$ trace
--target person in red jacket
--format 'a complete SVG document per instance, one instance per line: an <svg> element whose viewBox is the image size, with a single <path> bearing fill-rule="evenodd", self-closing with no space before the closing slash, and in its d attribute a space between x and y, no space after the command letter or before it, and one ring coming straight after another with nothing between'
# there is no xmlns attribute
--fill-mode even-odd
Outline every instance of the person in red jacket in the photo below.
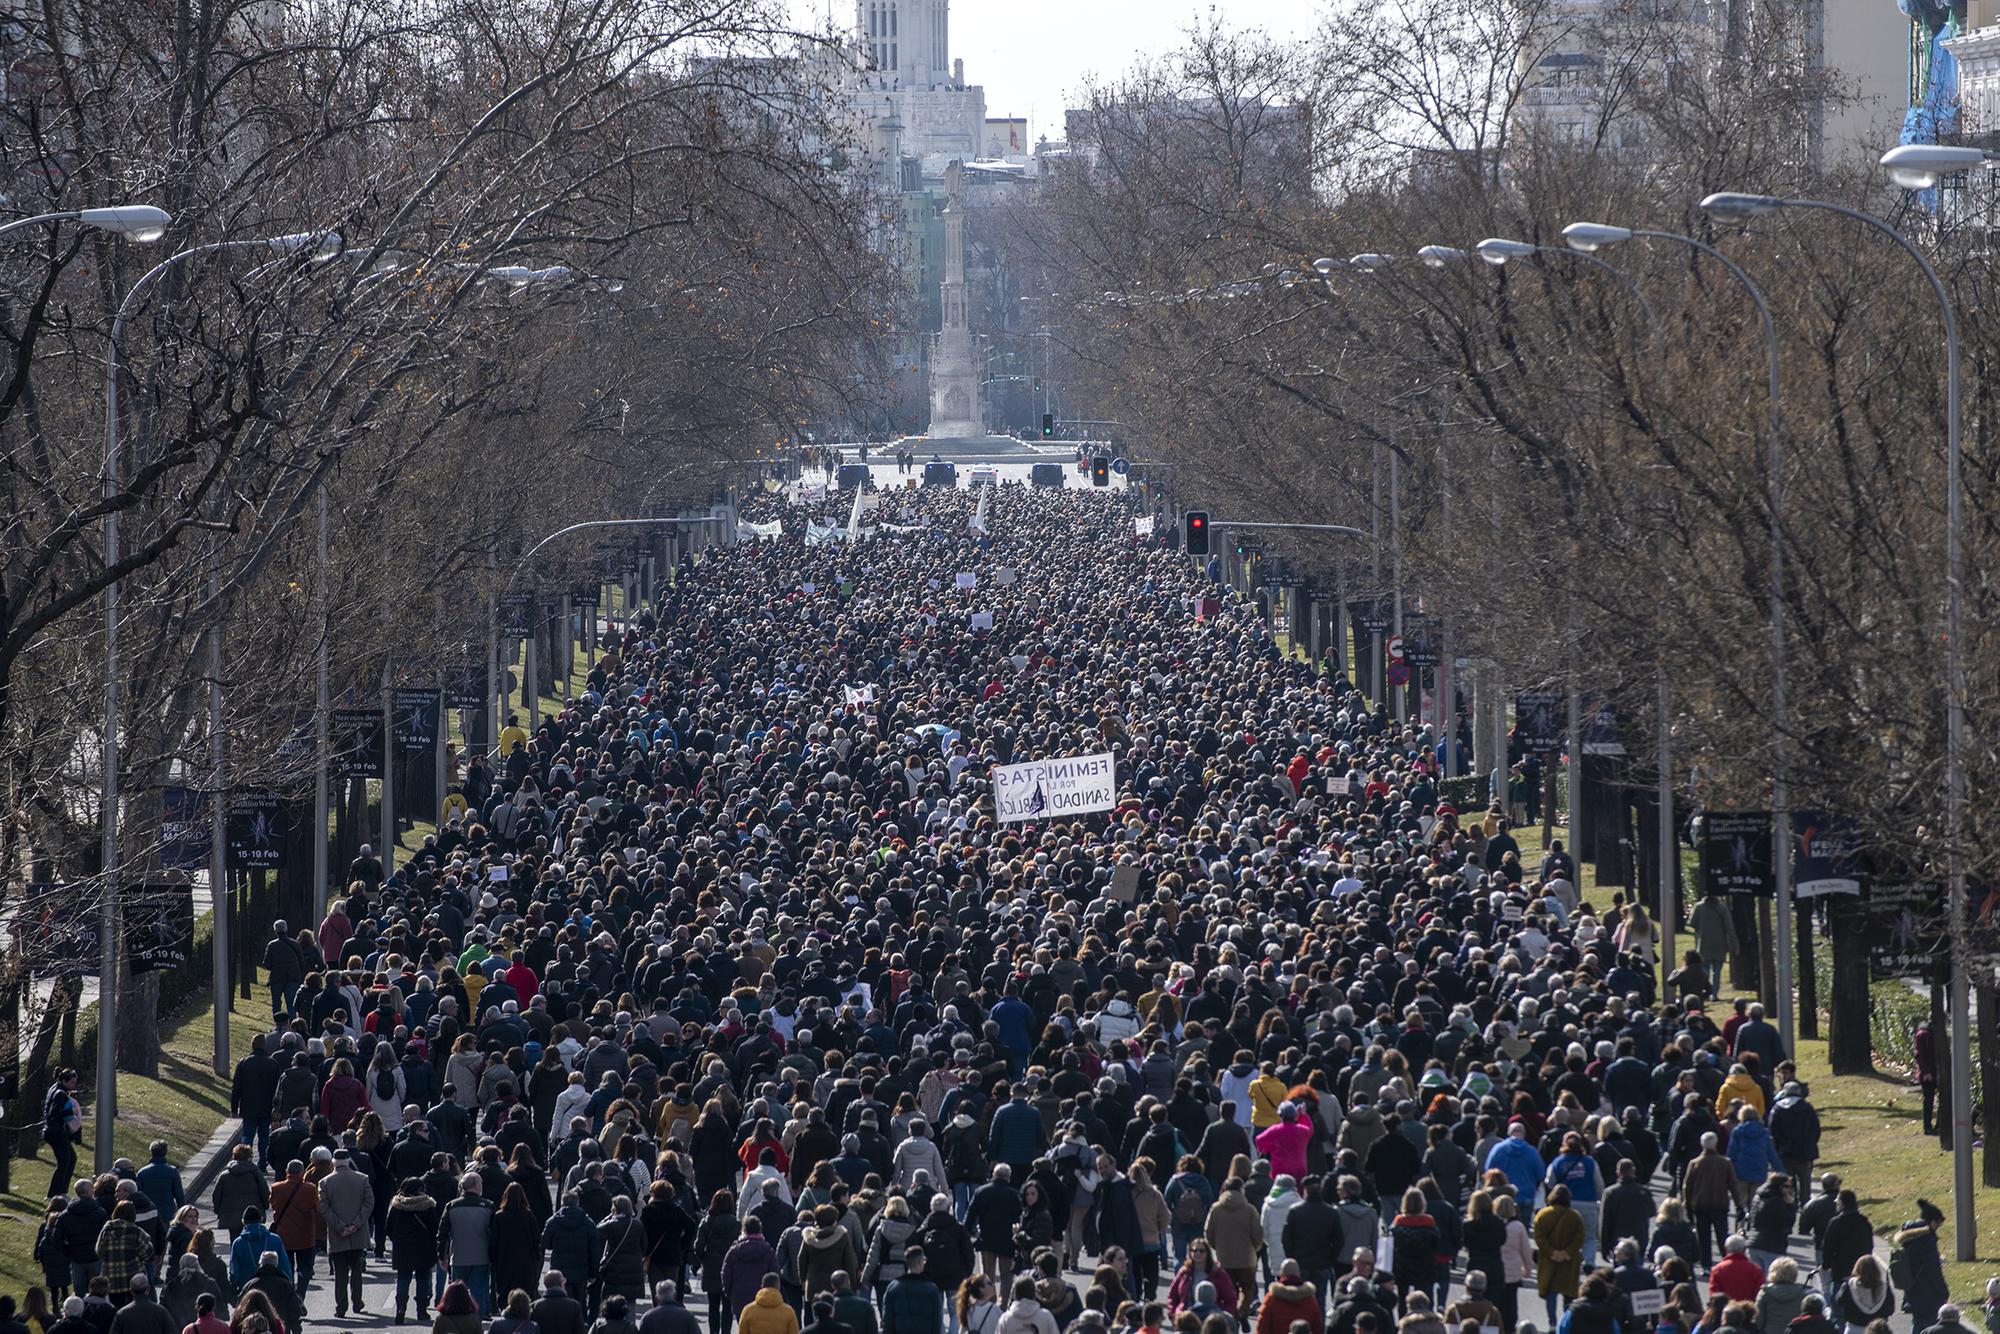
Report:
<svg viewBox="0 0 2000 1334"><path fill-rule="evenodd" d="M1255 1334L1288 1334L1296 1321L1305 1321L1309 1330L1320 1330L1323 1326L1322 1310L1314 1286L1304 1281L1298 1260L1288 1258L1282 1262L1279 1279L1266 1290L1255 1325Z"/></svg>
<svg viewBox="0 0 2000 1334"><path fill-rule="evenodd" d="M1710 1293L1725 1295L1732 1301L1753 1302L1764 1283L1765 1271L1747 1255L1747 1242L1741 1235L1731 1235L1725 1243L1726 1256L1713 1266L1709 1278Z"/></svg>

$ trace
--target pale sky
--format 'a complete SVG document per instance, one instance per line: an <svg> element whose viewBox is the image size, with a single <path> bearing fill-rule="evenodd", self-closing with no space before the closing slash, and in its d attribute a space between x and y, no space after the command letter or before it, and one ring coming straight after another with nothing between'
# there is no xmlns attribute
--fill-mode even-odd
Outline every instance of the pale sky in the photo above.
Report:
<svg viewBox="0 0 2000 1334"><path fill-rule="evenodd" d="M1031 136L1062 137L1062 115L1088 77L1115 78L1140 58L1159 56L1177 47L1180 36L1196 18L1214 13L1234 29L1260 28L1274 37L1303 37L1313 29L1320 6L1313 0L951 0L951 55L964 61L967 82L984 86L989 117L1028 116ZM853 0L788 0L799 23L818 28L830 15L851 28L855 11Z"/></svg>

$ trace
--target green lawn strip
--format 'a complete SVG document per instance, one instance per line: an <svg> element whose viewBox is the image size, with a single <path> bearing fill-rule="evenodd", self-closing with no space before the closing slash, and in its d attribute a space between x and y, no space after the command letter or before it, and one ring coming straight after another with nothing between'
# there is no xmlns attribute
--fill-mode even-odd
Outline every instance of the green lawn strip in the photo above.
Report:
<svg viewBox="0 0 2000 1334"><path fill-rule="evenodd" d="M157 1079L121 1073L115 1142L116 1154L142 1165L155 1138L168 1141L170 1160L183 1166L228 1115L228 1082L212 1073L214 1006L205 999L192 1001L173 1017L162 1035L163 1051ZM11 1191L0 1193L0 1291L19 1293L43 1280L32 1250L53 1162L39 1141L18 1147L37 1151L35 1157L14 1156L10 1164ZM269 1028L269 997L260 980L251 999L234 998L231 1013L231 1064L249 1052L252 1036ZM94 1004L79 1015L79 1064L89 1068L95 1033ZM86 1171L92 1164L91 1125L94 1103L88 1089L84 1095L86 1142L79 1146L79 1166Z"/></svg>
<svg viewBox="0 0 2000 1334"><path fill-rule="evenodd" d="M1907 1221L1917 1217L1916 1201L1920 1196L1935 1203L1952 1217L1952 1157L1935 1138L1921 1134L1921 1095L1903 1075L1889 1071L1869 1076L1835 1076L1830 1073L1825 1041L1800 1041L1797 1064L1822 1119L1821 1157L1814 1172L1835 1172L1858 1197L1877 1234L1889 1238ZM1974 1310L1984 1299L1984 1283L2000 1269L2000 1193L1981 1187L1975 1193L1976 1252L1983 1259L1963 1263L1951 1260L1956 1243L1948 1222L1941 1240L1952 1298ZM1875 987L1902 989L1899 982L1879 982Z"/></svg>

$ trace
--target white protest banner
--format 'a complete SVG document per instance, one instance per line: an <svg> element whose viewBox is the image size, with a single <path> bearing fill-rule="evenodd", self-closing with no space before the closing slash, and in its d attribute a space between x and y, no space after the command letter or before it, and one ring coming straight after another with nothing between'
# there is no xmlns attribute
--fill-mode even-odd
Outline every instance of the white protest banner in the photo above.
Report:
<svg viewBox="0 0 2000 1334"><path fill-rule="evenodd" d="M1134 518L1134 536L1141 537L1148 537L1154 535L1155 525L1154 516L1148 515Z"/></svg>
<svg viewBox="0 0 2000 1334"><path fill-rule="evenodd" d="M845 703L850 706L858 706L873 702L876 698L875 687L871 684L857 687L849 686L844 688Z"/></svg>
<svg viewBox="0 0 2000 1334"><path fill-rule="evenodd" d="M970 620L970 629L974 631L990 631L993 627L994 615L990 612L978 612L972 614Z"/></svg>
<svg viewBox="0 0 2000 1334"><path fill-rule="evenodd" d="M997 817L1000 823L1067 816L1113 809L1117 803L1114 758L1109 752L1096 754L997 766L991 772Z"/></svg>
<svg viewBox="0 0 2000 1334"><path fill-rule="evenodd" d="M987 508L987 503L990 496L990 488L981 487L975 513L969 523L969 529L973 532L983 535L987 532L986 520Z"/></svg>
<svg viewBox="0 0 2000 1334"><path fill-rule="evenodd" d="M970 590L976 587L978 580L976 573L970 572L961 572L955 575L955 586L962 590Z"/></svg>

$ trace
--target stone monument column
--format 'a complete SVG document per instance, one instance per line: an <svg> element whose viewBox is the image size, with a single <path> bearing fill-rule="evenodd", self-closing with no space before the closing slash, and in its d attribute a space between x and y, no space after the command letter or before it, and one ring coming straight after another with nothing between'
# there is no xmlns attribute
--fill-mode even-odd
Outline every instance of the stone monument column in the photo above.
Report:
<svg viewBox="0 0 2000 1334"><path fill-rule="evenodd" d="M941 330L931 366L931 421L926 434L934 439L962 439L986 435L980 408L979 373L974 354L965 286L963 164L954 160L947 169L947 201L943 216L945 227L945 270L941 282Z"/></svg>

